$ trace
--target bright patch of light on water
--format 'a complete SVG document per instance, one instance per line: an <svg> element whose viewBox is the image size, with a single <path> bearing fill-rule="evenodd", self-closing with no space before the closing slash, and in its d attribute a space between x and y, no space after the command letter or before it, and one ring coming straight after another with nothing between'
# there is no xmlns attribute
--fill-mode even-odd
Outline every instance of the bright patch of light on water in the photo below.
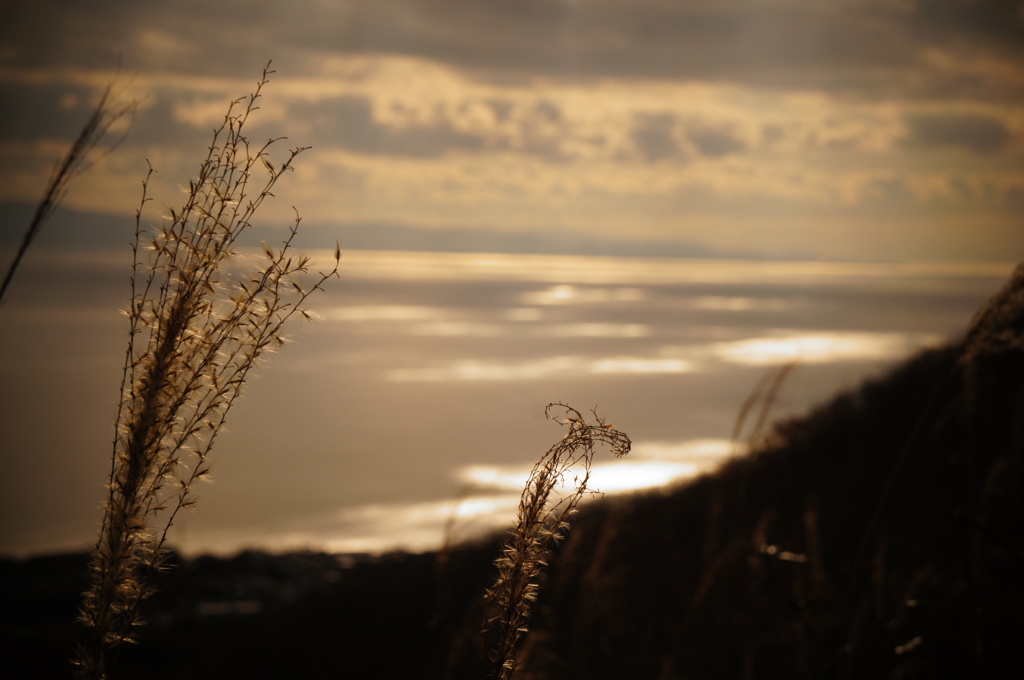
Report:
<svg viewBox="0 0 1024 680"><path fill-rule="evenodd" d="M677 442L636 442L630 454L622 459L594 463L587 487L606 493L635 491L672 484L713 468L730 454L732 445L728 440L707 439ZM458 479L468 487L480 490L500 490L522 491L532 469L530 465L503 466L499 465L473 465L461 468L457 473ZM571 471L559 488L563 491L572 487L576 471Z"/></svg>
<svg viewBox="0 0 1024 680"><path fill-rule="evenodd" d="M780 337L762 337L715 344L711 347L712 353L722 360L733 363L755 366L771 366L793 361L806 364L851 361L880 360L898 358L918 347L939 341L940 337L929 334L881 333L858 332L820 332Z"/></svg>
<svg viewBox="0 0 1024 680"><path fill-rule="evenodd" d="M695 309L736 312L755 311L780 311L792 308L796 304L792 301L778 298L759 298L739 296L700 296L692 299L692 305Z"/></svg>
<svg viewBox="0 0 1024 680"><path fill-rule="evenodd" d="M670 441L646 441L634 442L629 456L661 460L672 460L698 462L717 462L732 454L734 443L727 439L700 439L696 440Z"/></svg>
<svg viewBox="0 0 1024 680"><path fill-rule="evenodd" d="M459 360L437 366L392 369L385 372L386 379L395 382L497 381L525 381L556 378L560 376L575 378L598 375L655 374L677 374L686 373L693 370L694 364L686 359L619 356L596 359L589 359L578 356L557 356L518 362L491 362L480 360Z"/></svg>
<svg viewBox="0 0 1024 680"><path fill-rule="evenodd" d="M358 322L379 321L401 322L443 319L450 314L446 308L427 306L399 305L357 305L355 306L338 306L329 308L320 312L322 317L328 321Z"/></svg>
<svg viewBox="0 0 1024 680"><path fill-rule="evenodd" d="M594 304L618 302L636 302L644 299L644 292L641 288L628 287L622 288L592 287L586 288L565 284L561 284L543 290L526 293L520 296L521 304L528 305Z"/></svg>

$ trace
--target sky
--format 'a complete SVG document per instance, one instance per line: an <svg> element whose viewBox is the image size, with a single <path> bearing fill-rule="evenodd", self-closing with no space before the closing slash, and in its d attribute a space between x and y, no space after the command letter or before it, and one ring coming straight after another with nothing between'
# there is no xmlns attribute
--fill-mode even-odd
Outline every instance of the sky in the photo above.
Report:
<svg viewBox="0 0 1024 680"><path fill-rule="evenodd" d="M800 362L779 403L780 413L800 411L911 353L961 331L1024 253L1024 4L1005 0L679 1L527 0L503 3L476 0L75 2L42 0L0 3L0 245L7 260L55 163L74 138L104 87L138 106L135 120L107 136L118 144L76 179L60 210L34 245L0 311L0 369L9 405L0 416L0 554L87 547L97 525L123 350L130 235L147 161L156 169L145 224L158 225L197 166L230 101L251 92L269 58L273 72L249 132L254 141L285 136L270 154L280 164L289 148L309 145L259 214L255 242L279 239L297 209L303 219L299 244L321 262L337 241L345 252L341 278L311 304L322 320L293 330L294 342L260 369L215 449L215 480L172 540L193 551L314 546L348 551L430 547L454 511L466 529L505 522L521 477L561 432L543 417L544 404L558 400L598 412L634 438L632 460L599 469L595 484L609 493L687 477L735 452L729 438L739 405L765 374L788 360Z"/></svg>

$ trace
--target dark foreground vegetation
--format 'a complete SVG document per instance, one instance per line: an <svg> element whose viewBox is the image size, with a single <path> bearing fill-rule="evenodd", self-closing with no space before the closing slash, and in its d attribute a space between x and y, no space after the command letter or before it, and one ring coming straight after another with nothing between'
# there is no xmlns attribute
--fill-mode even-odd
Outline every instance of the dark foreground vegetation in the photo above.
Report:
<svg viewBox="0 0 1024 680"><path fill-rule="evenodd" d="M807 416L778 423L755 453L678 489L592 503L583 511L547 571L515 678L1014 678L1023 666L1024 564L1024 271L1017 276L957 344L920 354L878 380L832 400ZM121 649L113 678L485 678L481 638L484 590L493 583L500 537L443 554L363 556L241 554L229 559L171 559L146 607L141 643ZM5 678L70 678L77 615L88 559L85 555L0 561L0 660Z"/></svg>

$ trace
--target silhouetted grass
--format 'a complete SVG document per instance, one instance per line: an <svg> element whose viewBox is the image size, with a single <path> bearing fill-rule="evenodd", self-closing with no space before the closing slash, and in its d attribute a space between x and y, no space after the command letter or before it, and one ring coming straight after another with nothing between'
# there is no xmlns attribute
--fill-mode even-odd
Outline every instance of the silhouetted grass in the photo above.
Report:
<svg viewBox="0 0 1024 680"><path fill-rule="evenodd" d="M92 113L65 155L55 167L12 261L0 285L0 303L5 297L14 275L31 244L65 196L71 181L86 169L88 159L104 136L122 119L133 118L137 108L137 102L121 103L113 92L113 83L105 89Z"/></svg>
<svg viewBox="0 0 1024 680"><path fill-rule="evenodd" d="M282 328L295 313L309 318L303 306L308 296L338 272L339 251L333 269L315 276L310 285L302 281L309 259L292 253L292 243L300 227L298 216L280 249L264 244L262 262L249 272L237 264L236 243L293 160L305 149L296 147L277 168L267 158L275 140L252 146L243 132L271 72L267 64L253 94L232 102L181 204L170 208L170 216L152 237L144 232L142 220L152 168L143 183L143 197L136 215L128 336L105 509L92 560L92 576L80 614L87 631L77 656L80 677L98 680L107 676L112 650L131 640L140 621L140 603L152 593L148 577L161 566L168 533L179 510L196 505L194 488L210 471L209 452L252 368L265 353L283 344Z"/></svg>
<svg viewBox="0 0 1024 680"><path fill-rule="evenodd" d="M493 677L503 680L510 678L516 668L516 649L518 641L527 630L532 608L539 589L538 577L546 566L553 547L564 538L579 503L586 494L595 492L588 485L596 444L607 444L617 458L627 454L632 446L629 437L606 423L595 413L595 424L587 423L581 413L566 404L552 403L546 407L545 416L569 428L563 438L548 450L534 466L523 490L518 508L517 523L504 545L497 561L498 577L496 583L487 593L487 599L499 612L488 620L487 628L496 631L497 640L491 651ZM558 496L557 488L566 483L571 473L572 479L566 492Z"/></svg>

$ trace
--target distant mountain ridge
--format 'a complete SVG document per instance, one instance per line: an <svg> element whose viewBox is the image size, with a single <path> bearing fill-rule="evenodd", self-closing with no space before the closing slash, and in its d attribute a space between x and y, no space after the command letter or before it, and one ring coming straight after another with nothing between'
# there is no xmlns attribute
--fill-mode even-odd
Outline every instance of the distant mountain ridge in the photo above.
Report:
<svg viewBox="0 0 1024 680"><path fill-rule="evenodd" d="M304 223L303 248L333 250L336 241L348 250L384 250L434 252L464 252L593 256L694 258L768 260L799 260L814 259L806 253L790 252L771 257L764 254L739 248L723 250L692 242L605 238L579 231L556 227L540 230L501 230L467 227L446 227L428 228L393 222L360 222L324 225L308 218ZM125 252L135 225L133 214L109 215L75 210L68 207L61 207L44 233L61 231L68 245L84 250L123 247ZM31 217L34 204L0 200L0 223L23 224ZM256 244L261 239L275 242L288 224L267 220L254 225L250 240ZM5 239L0 236L0 251L14 248L13 233Z"/></svg>

